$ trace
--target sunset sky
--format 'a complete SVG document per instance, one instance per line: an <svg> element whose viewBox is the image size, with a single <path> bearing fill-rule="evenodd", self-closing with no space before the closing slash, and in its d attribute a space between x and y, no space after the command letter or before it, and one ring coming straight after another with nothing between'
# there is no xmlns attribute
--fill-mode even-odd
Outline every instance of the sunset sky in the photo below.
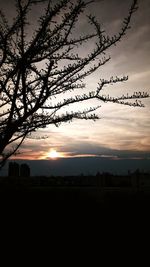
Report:
<svg viewBox="0 0 150 267"><path fill-rule="evenodd" d="M58 152L57 156L64 157L85 157L89 156L93 157L97 156L107 158L111 158L115 160L120 158L127 159L133 158L146 159L150 159L150 98L141 101L145 104L145 108L137 108L119 105L111 103L101 104L101 108L97 112L101 118L96 121L87 121L81 120L63 124L59 127L51 126L43 130L39 130L29 139L27 139L20 149L21 153L15 158L26 159L46 159L51 156L50 152L53 150ZM113 76L119 76L129 75L129 80L121 84L106 87L104 94L108 94L114 96L142 91L150 93L150 15L150 0L139 0L139 8L132 18L131 27L127 34L117 46L112 47L107 54L111 56L111 60L97 71L86 79L87 90L95 90L100 79L108 79ZM94 14L101 23L106 32L113 35L118 32L122 25L122 20L128 14L128 10L133 0L120 1L122 0L106 0L102 1L98 0L91 4L88 12ZM0 5L4 10L7 8L8 15L12 16L13 12L13 5L11 0L0 0ZM84 17L80 17L79 23L80 27L79 31L87 30L88 25ZM93 106L98 104L93 101L81 105L82 110L84 105ZM78 107L80 110L80 104L79 102Z"/></svg>

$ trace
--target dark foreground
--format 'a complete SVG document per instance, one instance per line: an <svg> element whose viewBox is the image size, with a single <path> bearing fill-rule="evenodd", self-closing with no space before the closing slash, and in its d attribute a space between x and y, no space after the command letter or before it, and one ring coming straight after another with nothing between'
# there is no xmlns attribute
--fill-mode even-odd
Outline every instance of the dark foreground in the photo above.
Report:
<svg viewBox="0 0 150 267"><path fill-rule="evenodd" d="M104 187L102 188L94 186L32 186L27 187L21 186L16 186L8 185L10 186L0 187L0 196L2 199L4 204L8 204L10 205L14 203L16 207L20 205L24 206L29 205L39 209L39 211L45 208L51 209L51 210L55 208L60 209L67 209L67 208L71 211L75 209L79 209L88 210L92 209L103 210L103 209L110 210L121 212L133 211L138 210L139 212L146 208L150 208L150 188L140 189L135 189L126 187L122 188L116 187Z"/></svg>
<svg viewBox="0 0 150 267"><path fill-rule="evenodd" d="M0 197L1 208L0 209L0 217L2 222L5 221L5 225L8 224L8 229L12 229L12 232L15 226L21 234L27 229L37 237L40 234L47 236L48 233L55 235L59 236L63 234L65 239L67 234L71 239L71 240L77 236L81 238L83 232L87 239L90 234L94 238L99 233L106 240L105 236L118 235L122 240L126 236L125 232L130 232L130 238L134 234L137 238L140 232L143 237L143 231L147 232L149 229L150 221L149 217L150 209L150 191L148 190L143 191L131 190L131 188L100 188L92 186L77 186L79 187L71 186L35 187L11 187L1 188Z"/></svg>

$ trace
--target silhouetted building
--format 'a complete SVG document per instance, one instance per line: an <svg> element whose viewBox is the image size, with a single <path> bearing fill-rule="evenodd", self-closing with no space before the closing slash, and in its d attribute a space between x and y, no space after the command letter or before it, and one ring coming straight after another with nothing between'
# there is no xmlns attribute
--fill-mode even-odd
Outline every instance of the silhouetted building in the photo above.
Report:
<svg viewBox="0 0 150 267"><path fill-rule="evenodd" d="M21 164L20 169L20 176L23 177L30 177L30 167L26 164Z"/></svg>
<svg viewBox="0 0 150 267"><path fill-rule="evenodd" d="M8 176L13 177L19 177L19 164L15 162L10 162L9 165L8 172Z"/></svg>

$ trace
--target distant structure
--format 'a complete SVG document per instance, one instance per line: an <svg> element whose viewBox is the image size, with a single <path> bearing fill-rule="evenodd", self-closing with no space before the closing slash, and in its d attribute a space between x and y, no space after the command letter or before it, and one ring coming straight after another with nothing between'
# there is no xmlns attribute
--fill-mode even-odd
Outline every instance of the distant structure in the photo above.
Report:
<svg viewBox="0 0 150 267"><path fill-rule="evenodd" d="M20 165L18 163L14 162L10 162L9 164L8 171L8 176L11 177L30 177L30 167L26 164L25 163Z"/></svg>
<svg viewBox="0 0 150 267"><path fill-rule="evenodd" d="M19 164L15 162L10 162L9 165L8 172L8 176L11 177L19 177Z"/></svg>
<svg viewBox="0 0 150 267"><path fill-rule="evenodd" d="M30 177L30 167L26 164L21 164L20 169L20 176L23 177Z"/></svg>

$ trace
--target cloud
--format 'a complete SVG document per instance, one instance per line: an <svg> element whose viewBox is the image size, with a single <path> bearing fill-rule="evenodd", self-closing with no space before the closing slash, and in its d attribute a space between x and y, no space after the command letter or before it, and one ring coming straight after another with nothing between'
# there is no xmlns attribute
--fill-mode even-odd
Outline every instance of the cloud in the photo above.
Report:
<svg viewBox="0 0 150 267"><path fill-rule="evenodd" d="M150 158L150 146L147 146L150 140L150 139L147 135L147 138L139 139L139 141L134 140L135 138L134 134L132 139L131 136L129 140L123 136L120 136L120 140L116 140L115 134L110 139L112 143L108 143L110 142L107 136L104 143L104 137L101 142L100 138L92 141L93 142L88 142L90 141L85 139L79 140L71 137L69 142L67 142L67 136L62 135L58 134L57 138L60 139L59 146L56 146L54 142L52 146L48 146L49 140L44 140L44 143L40 141L37 147L37 143L30 143L26 142L22 148L21 153L17 158L28 159L41 159L46 158L47 153L52 148L56 149L57 151L62 153L66 157L96 157L117 159L128 158L126 159L133 158L146 158L146 159ZM139 143L137 148L137 142Z"/></svg>

